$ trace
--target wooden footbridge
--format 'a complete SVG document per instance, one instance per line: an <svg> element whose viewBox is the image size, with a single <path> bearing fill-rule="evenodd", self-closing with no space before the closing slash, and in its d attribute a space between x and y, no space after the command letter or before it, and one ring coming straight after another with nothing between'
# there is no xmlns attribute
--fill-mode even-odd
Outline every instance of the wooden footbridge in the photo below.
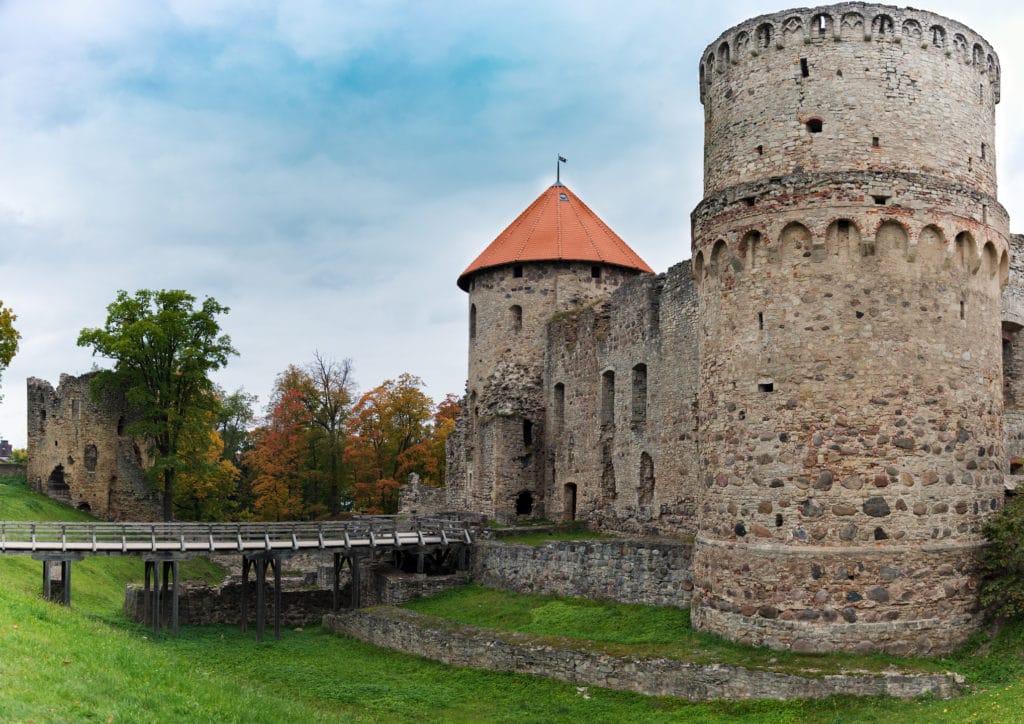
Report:
<svg viewBox="0 0 1024 724"><path fill-rule="evenodd" d="M200 555L241 555L243 578L241 607L243 632L247 629L248 609L247 589L250 569L254 569L256 586L256 639L262 641L265 625L265 592L268 568L273 577L274 637L280 637L281 591L281 560L300 553L328 552L333 554L333 610L339 609L340 573L347 562L351 572L350 607L359 606L359 561L397 551L417 554L417 570L423 573L424 557L438 551L455 556L458 568L465 569L472 538L469 526L458 520L423 517L408 519L386 516L366 516L349 520L308 523L67 523L0 521L0 555L26 555L43 562L43 596L51 599L51 563L60 563L63 584L62 603L71 605L71 564L88 556L136 556L144 562L144 605L152 612L153 634L159 636L163 596L171 595L171 625L175 636L178 632L179 562Z"/></svg>

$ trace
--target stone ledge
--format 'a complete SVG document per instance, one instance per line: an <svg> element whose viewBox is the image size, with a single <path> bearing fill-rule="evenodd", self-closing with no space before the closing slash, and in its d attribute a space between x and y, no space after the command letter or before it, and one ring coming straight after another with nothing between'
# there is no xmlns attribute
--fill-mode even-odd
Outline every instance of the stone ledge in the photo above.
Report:
<svg viewBox="0 0 1024 724"><path fill-rule="evenodd" d="M578 641L467 626L403 609L385 607L324 615L323 628L379 646L453 665L496 671L514 671L569 682L652 695L672 696L692 701L765 699L822 698L836 695L910 697L925 695L947 698L960 693L962 680L957 674L854 673L809 677L714 664L702 665L661 658L653 659L622 658L578 648Z"/></svg>

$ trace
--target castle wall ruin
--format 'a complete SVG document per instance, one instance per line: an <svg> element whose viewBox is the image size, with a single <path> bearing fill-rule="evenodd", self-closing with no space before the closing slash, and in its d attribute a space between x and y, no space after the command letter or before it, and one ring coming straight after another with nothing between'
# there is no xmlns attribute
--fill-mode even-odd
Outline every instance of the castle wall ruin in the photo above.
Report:
<svg viewBox="0 0 1024 724"><path fill-rule="evenodd" d="M98 398L93 395L91 384L94 372L77 377L63 374L56 389L47 381L36 378L27 379L28 451L27 481L35 490L104 519L142 521L162 519L159 495L149 487L145 471L150 463L145 444L125 434L128 419L127 406L122 395L108 389Z"/></svg>

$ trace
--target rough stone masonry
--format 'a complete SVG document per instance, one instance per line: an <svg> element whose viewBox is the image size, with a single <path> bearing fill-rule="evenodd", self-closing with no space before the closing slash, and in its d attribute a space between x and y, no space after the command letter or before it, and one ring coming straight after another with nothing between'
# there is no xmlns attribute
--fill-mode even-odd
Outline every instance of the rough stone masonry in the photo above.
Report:
<svg viewBox="0 0 1024 724"><path fill-rule="evenodd" d="M979 626L975 565L984 520L1003 505L1004 489L1024 462L1022 355L1017 334L1024 323L1024 290L1018 261L1024 237L1010 235L1008 215L996 198L994 123L1002 73L995 50L968 26L926 11L860 2L762 15L729 29L708 46L698 63L699 97L705 112L705 196L692 213L692 258L657 276L634 266L600 265L600 259L510 257L489 265L486 252L459 278L470 299L470 356L466 406L449 441L446 506L502 518L586 519L602 529L649 535L693 535L694 625L751 644L808 651L847 650L927 654L947 652Z"/></svg>

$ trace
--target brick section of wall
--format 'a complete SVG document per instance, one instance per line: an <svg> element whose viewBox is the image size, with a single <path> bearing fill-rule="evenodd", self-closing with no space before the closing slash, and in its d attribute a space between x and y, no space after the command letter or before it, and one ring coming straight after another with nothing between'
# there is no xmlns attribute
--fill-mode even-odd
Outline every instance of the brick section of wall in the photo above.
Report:
<svg viewBox="0 0 1024 724"><path fill-rule="evenodd" d="M578 641L567 639L561 647L556 639L463 626L403 609L382 608L324 616L323 628L373 644L457 666L530 674L568 682L653 695L678 697L693 701L766 699L821 698L839 695L909 698L924 695L947 698L959 692L962 683L955 674L908 674L900 673L831 675L814 678L730 666L691 664L665 659L620 658L580 648Z"/></svg>
<svg viewBox="0 0 1024 724"><path fill-rule="evenodd" d="M162 513L159 494L149 486L145 471L150 463L145 443L123 434L127 420L127 407L122 395L107 390L98 400L93 396L90 384L94 374L88 373L78 377L62 374L56 391L46 380L31 378L27 379L28 482L35 490L104 519L141 521L161 519Z"/></svg>
<svg viewBox="0 0 1024 724"><path fill-rule="evenodd" d="M640 540L605 540L554 542L539 546L519 545L487 541L475 541L471 555L471 568L474 580L485 586L518 592L583 597L627 603L681 607L688 607L693 586L691 571L692 544L667 540L644 539Z"/></svg>

